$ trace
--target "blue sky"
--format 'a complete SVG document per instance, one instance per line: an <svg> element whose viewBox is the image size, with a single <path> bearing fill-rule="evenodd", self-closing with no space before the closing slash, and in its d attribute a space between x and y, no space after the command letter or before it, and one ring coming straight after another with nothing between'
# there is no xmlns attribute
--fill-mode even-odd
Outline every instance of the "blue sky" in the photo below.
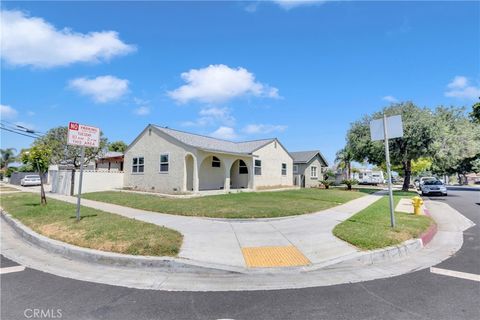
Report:
<svg viewBox="0 0 480 320"><path fill-rule="evenodd" d="M41 132L74 121L100 127L110 141L123 140L129 144L148 123L229 139L248 140L277 136L290 151L320 149L331 162L336 151L344 145L345 134L351 122L394 101L411 100L421 106L453 105L470 107L480 94L479 34L480 2L322 2L292 3L288 1L226 2L2 2L2 42L1 91L2 121L21 124ZM27 148L32 139L1 131L1 147Z"/></svg>

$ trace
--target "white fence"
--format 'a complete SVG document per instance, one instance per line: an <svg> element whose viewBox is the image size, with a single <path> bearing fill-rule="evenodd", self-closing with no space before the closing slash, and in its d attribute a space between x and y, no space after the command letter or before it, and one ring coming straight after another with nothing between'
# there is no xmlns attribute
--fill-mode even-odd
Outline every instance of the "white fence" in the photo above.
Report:
<svg viewBox="0 0 480 320"><path fill-rule="evenodd" d="M85 170L83 174L82 193L101 191L105 191L123 187L123 172L109 171L89 171ZM52 193L55 193L67 195L76 195L78 191L79 176L80 174L79 170L75 171L69 170L53 170L49 173L51 177Z"/></svg>

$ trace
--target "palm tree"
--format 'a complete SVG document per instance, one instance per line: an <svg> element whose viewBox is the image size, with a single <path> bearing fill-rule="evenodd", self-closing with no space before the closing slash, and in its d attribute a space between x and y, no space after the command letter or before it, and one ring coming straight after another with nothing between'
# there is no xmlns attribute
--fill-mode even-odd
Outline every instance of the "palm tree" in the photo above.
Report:
<svg viewBox="0 0 480 320"><path fill-rule="evenodd" d="M338 167L343 170L346 174L346 179L351 179L351 175L352 171L351 167L351 163L353 160L353 154L350 149L346 146L340 150L336 153L336 157L335 162L336 162L338 163Z"/></svg>
<svg viewBox="0 0 480 320"><path fill-rule="evenodd" d="M15 155L16 149L14 148L9 148L5 149L0 149L0 165L1 169L6 169L8 168L8 164L14 162L15 160Z"/></svg>

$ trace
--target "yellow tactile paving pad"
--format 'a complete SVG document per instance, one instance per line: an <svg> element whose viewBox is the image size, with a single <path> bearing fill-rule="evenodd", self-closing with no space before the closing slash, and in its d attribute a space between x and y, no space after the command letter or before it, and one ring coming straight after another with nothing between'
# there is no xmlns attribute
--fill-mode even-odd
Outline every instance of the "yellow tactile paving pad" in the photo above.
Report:
<svg viewBox="0 0 480 320"><path fill-rule="evenodd" d="M246 247L242 248L242 251L247 267L251 268L264 267L288 267L309 265L310 261L294 246L280 246L258 247Z"/></svg>

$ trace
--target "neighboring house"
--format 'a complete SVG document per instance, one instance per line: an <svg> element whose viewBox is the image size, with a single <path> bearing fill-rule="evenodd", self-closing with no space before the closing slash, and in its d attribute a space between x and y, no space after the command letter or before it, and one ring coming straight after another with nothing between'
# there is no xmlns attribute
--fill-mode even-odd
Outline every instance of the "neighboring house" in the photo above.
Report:
<svg viewBox="0 0 480 320"><path fill-rule="evenodd" d="M241 142L233 142L180 131L154 125L148 125L142 132L129 146L125 152L124 186L140 190L153 191L164 193L189 192L196 192L205 190L256 189L263 187L292 186L293 182L292 169L294 161L288 152L276 138Z"/></svg>
<svg viewBox="0 0 480 320"><path fill-rule="evenodd" d="M327 161L320 151L314 150L316 151L307 151L291 152L293 159L293 168L294 184L303 187L317 187L323 179L322 175L328 165Z"/></svg>
<svg viewBox="0 0 480 320"><path fill-rule="evenodd" d="M123 171L124 159L124 154L120 152L109 151L102 155L97 158L95 162L95 168L96 170L119 171Z"/></svg>

